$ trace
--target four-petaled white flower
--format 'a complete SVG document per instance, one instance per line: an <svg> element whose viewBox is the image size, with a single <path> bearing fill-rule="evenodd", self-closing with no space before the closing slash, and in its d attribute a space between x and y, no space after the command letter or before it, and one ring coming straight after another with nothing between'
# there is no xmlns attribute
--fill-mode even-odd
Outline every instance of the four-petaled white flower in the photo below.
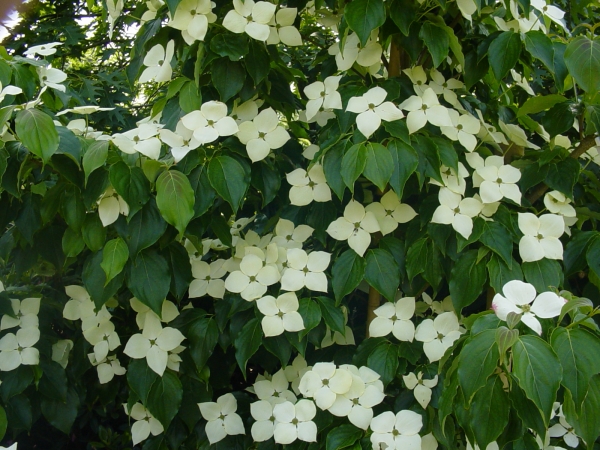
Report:
<svg viewBox="0 0 600 450"><path fill-rule="evenodd" d="M445 79L442 73L435 69L431 69L430 74L432 80L428 86L438 95L442 95L446 101L454 107L462 112L463 108L459 101L457 96L454 90L463 88L464 84L460 81L454 78ZM449 112L454 111L450 109Z"/></svg>
<svg viewBox="0 0 600 450"><path fill-rule="evenodd" d="M351 112L358 113L356 120L357 127L367 139L380 127L382 120L390 122L401 119L405 115L391 102L383 102L388 94L383 88L376 86L368 91L360 97L352 97L349 101L346 110Z"/></svg>
<svg viewBox="0 0 600 450"><path fill-rule="evenodd" d="M518 222L519 228L524 235L519 242L519 253L523 262L529 262L541 260L542 258L555 259L563 259L563 247L559 238L564 232L564 220L560 215L552 214L545 214L539 217L531 213L518 213Z"/></svg>
<svg viewBox="0 0 600 450"><path fill-rule="evenodd" d="M181 160L191 151L198 148L201 144L194 136L194 130L190 130L185 126L181 120L177 124L175 132L165 129L160 130L160 139L171 148L171 153L175 161L178 162Z"/></svg>
<svg viewBox="0 0 600 450"><path fill-rule="evenodd" d="M430 179L430 183L439 186L443 186L458 194L464 195L466 188L466 178L470 176L468 171L462 162L458 162L458 174L451 168L444 165L440 166L440 172L442 183L434 179Z"/></svg>
<svg viewBox="0 0 600 450"><path fill-rule="evenodd" d="M291 384L292 389L296 395L300 394L299 388L299 384L301 379L305 373L312 369L312 366L308 366L306 361L302 355L298 354L292 363L292 364L285 367L284 371L286 378Z"/></svg>
<svg viewBox="0 0 600 450"><path fill-rule="evenodd" d="M431 222L436 223L450 225L467 240L471 234L473 227L473 222L472 218L475 217L482 211L483 205L480 201L474 198L465 198L447 188L443 187L439 190L438 198L441 204L434 212Z"/></svg>
<svg viewBox="0 0 600 450"><path fill-rule="evenodd" d="M39 322L38 317L40 306L40 298L27 298L22 300L14 299L10 299L11 304L15 317L12 317L8 315L3 315L0 324L0 331L18 326L22 328L34 327L38 327Z"/></svg>
<svg viewBox="0 0 600 450"><path fill-rule="evenodd" d="M89 328L84 332L84 336L89 343L94 346L94 352L95 360L99 362L104 361L108 354L108 352L114 350L121 345L120 339L117 333L116 333L114 324L110 320L106 320L99 323L98 326Z"/></svg>
<svg viewBox="0 0 600 450"><path fill-rule="evenodd" d="M172 20L166 25L182 31L182 36L188 45L192 45L196 40L203 41L208 29L208 24L212 23L216 20L216 16L211 12L215 4L210 0L182 0L178 5Z"/></svg>
<svg viewBox="0 0 600 450"><path fill-rule="evenodd" d="M67 75L63 71L54 68L50 65L46 67L38 67L36 68L40 81L43 86L47 86L62 92L66 92L66 87L59 83L61 83L67 79Z"/></svg>
<svg viewBox="0 0 600 450"><path fill-rule="evenodd" d="M331 200L331 191L326 181L325 175L323 170L323 166L319 164L315 164L309 171L299 168L286 175L287 182L292 186L289 192L290 204L297 206L304 206L309 204L313 201L320 202L327 202Z"/></svg>
<svg viewBox="0 0 600 450"><path fill-rule="evenodd" d="M574 207L570 204L571 200L562 193L558 191L554 190L545 194L544 200L544 204L550 213L557 214L566 217L576 217L576 212Z"/></svg>
<svg viewBox="0 0 600 450"><path fill-rule="evenodd" d="M473 181L474 187L479 187L482 202L487 203L493 203L498 201L505 197L520 205L521 200L521 191L516 183L521 179L521 174L520 170L510 165L504 165L504 159L500 156L493 155L488 157L484 160L480 157L476 156L472 156L467 160L475 169L473 176Z"/></svg>
<svg viewBox="0 0 600 450"><path fill-rule="evenodd" d="M558 415L559 421L560 422L555 424L549 428L548 433L550 437L557 438L562 437L564 442L571 448L577 448L579 444L579 438L574 431L573 427L567 422L565 418L561 407L561 411Z"/></svg>
<svg viewBox="0 0 600 450"><path fill-rule="evenodd" d="M222 440L228 435L234 435L245 434L244 426L241 417L236 413L237 407L237 400L230 392L218 398L216 402L206 402L198 404L202 416L207 422L205 429L210 445Z"/></svg>
<svg viewBox="0 0 600 450"><path fill-rule="evenodd" d="M126 369L120 365L120 361L117 359L116 355L109 356L99 363L96 358L94 353L89 353L88 357L92 365L97 367L97 371L100 384L105 384L109 382L116 376L120 376L126 374Z"/></svg>
<svg viewBox="0 0 600 450"><path fill-rule="evenodd" d="M426 409L432 397L432 388L436 386L438 382L438 377L436 374L433 379L423 379L423 373L419 372L416 376L413 371L402 377L408 390L414 390L413 395L414 393L415 398L424 409Z"/></svg>
<svg viewBox="0 0 600 450"><path fill-rule="evenodd" d="M33 57L37 55L48 56L56 53L57 49L56 46L64 45L60 42L54 42L52 43L42 44L40 45L32 46L25 50L24 55L29 57Z"/></svg>
<svg viewBox="0 0 600 450"><path fill-rule="evenodd" d="M7 86L3 88L1 81L0 83L0 103L3 101L6 95L17 95L22 93L22 89L18 87L10 85Z"/></svg>
<svg viewBox="0 0 600 450"><path fill-rule="evenodd" d="M323 251L314 251L308 254L302 249L293 248L287 250L287 269L283 274L281 280L281 289L288 291L297 291L306 286L309 290L323 292L327 292L327 279L324 273L325 269L329 266L331 254Z"/></svg>
<svg viewBox="0 0 600 450"><path fill-rule="evenodd" d="M143 63L146 68L142 73L139 79L139 83L145 83L153 80L157 82L166 82L171 80L172 72L171 62L174 52L174 41L170 40L167 44L166 50L161 44L157 44L150 49L144 58Z"/></svg>
<svg viewBox="0 0 600 450"><path fill-rule="evenodd" d="M568 32L564 18L565 12L556 6L547 4L545 0L531 0L530 5L537 10L543 15L547 17Z"/></svg>
<svg viewBox="0 0 600 450"><path fill-rule="evenodd" d="M252 0L233 0L234 9L229 11L226 15L223 21L223 26L230 31L239 34L244 32L254 39L265 42L269 38L270 32L269 24L274 16L277 5L264 1L255 2Z"/></svg>
<svg viewBox="0 0 600 450"><path fill-rule="evenodd" d="M331 236L337 240L348 240L348 244L358 255L363 256L371 241L370 233L374 233L380 230L377 219L373 213L367 210L357 201L351 200L345 208L343 216L330 223L326 231Z"/></svg>
<svg viewBox="0 0 600 450"><path fill-rule="evenodd" d="M271 107L262 111L251 121L247 121L240 124L237 136L241 143L246 145L246 149L252 162L256 162L262 160L267 157L271 150L277 149L283 146L290 138L289 134L283 127L279 125L279 119L276 112ZM246 0L246 4L252 0Z"/></svg>
<svg viewBox="0 0 600 450"><path fill-rule="evenodd" d="M253 386L254 390L259 400L269 401L268 402L273 405L288 401L294 403L297 401L296 397L292 391L288 390L289 384L283 369L281 369L273 375L271 379L264 379L256 381Z"/></svg>
<svg viewBox="0 0 600 450"><path fill-rule="evenodd" d="M544 292L536 296L536 291L534 285L517 280L512 280L505 284L502 289L504 295L496 294L492 302L492 308L500 319L505 321L510 311L521 316L521 321L540 335L542 334L542 326L536 317L545 318L550 318L559 316L562 308L567 301L552 291Z"/></svg>
<svg viewBox="0 0 600 450"><path fill-rule="evenodd" d="M382 234L385 235L390 233L396 229L400 223L405 223L413 219L417 214L411 206L401 203L394 191L390 190L381 198L380 202L374 202L368 205L365 210L374 214L378 222Z"/></svg>
<svg viewBox="0 0 600 450"><path fill-rule="evenodd" d="M280 218L275 228L275 236L273 237L271 242L280 247L291 248L301 248L303 243L311 236L314 230L311 226L301 224L295 227L293 222L286 219Z"/></svg>
<svg viewBox="0 0 600 450"><path fill-rule="evenodd" d="M251 415L255 420L251 428L251 434L254 442L262 442L268 440L273 437L275 426L275 418L273 414L273 410L274 404L271 403L265 400L260 400L253 403L250 406Z"/></svg>
<svg viewBox="0 0 600 450"><path fill-rule="evenodd" d="M440 360L448 348L450 348L453 344L460 336L458 318L454 312L447 312L439 315L434 319L426 319L417 326L415 337L416 340L424 343L423 349L430 362L434 362Z"/></svg>
<svg viewBox="0 0 600 450"><path fill-rule="evenodd" d="M39 351L32 346L40 340L40 330L36 327L29 327L19 329L16 334L10 333L3 336L0 340L0 371L10 371L15 369L21 365L35 365L39 364Z"/></svg>
<svg viewBox="0 0 600 450"><path fill-rule="evenodd" d="M199 110L193 111L182 117L182 123L187 128L194 131L193 135L196 140L202 144L212 143L221 136L230 136L238 132L238 128L237 124L233 118L227 116L227 105L218 101L210 101L203 104Z"/></svg>
<svg viewBox="0 0 600 450"><path fill-rule="evenodd" d="M388 302L378 308L373 312L376 316L370 324L369 329L369 335L372 337L378 337L385 336L391 333L400 341L413 341L415 333L415 328L414 323L410 320L413 316L415 311L415 297L406 297L398 299L395 303Z"/></svg>
<svg viewBox="0 0 600 450"><path fill-rule="evenodd" d="M129 211L129 206L122 197L118 195L112 187L108 187L107 189L98 201L98 211L99 217L104 227L105 227L115 222L118 218L120 213L121 214L128 217Z"/></svg>
<svg viewBox="0 0 600 450"><path fill-rule="evenodd" d="M460 115L455 109L449 109L448 112L452 121L452 126L441 126L440 131L451 140L460 142L461 145L470 152L474 151L477 145L476 135L480 132L481 125L480 121L476 118L468 114Z"/></svg>
<svg viewBox="0 0 600 450"><path fill-rule="evenodd" d="M194 298L201 297L208 294L210 297L222 299L225 292L225 281L221 279L227 272L225 265L225 260L221 259L217 259L209 264L207 262L199 260L191 260L192 270L192 274L195 279L191 283L189 289L189 297Z"/></svg>
<svg viewBox="0 0 600 450"><path fill-rule="evenodd" d="M381 57L383 50L378 40L378 29L372 31L365 47L361 46L359 36L355 33L351 33L345 38L343 49L340 50L340 42L336 42L328 49L328 53L335 56L335 60L339 71L347 71L356 63L361 66L368 68L369 72L373 74L379 70L381 63Z"/></svg>
<svg viewBox="0 0 600 450"><path fill-rule="evenodd" d="M439 127L453 127L452 119L449 114L448 109L440 104L437 96L433 89L427 87L421 95L412 96L400 104L399 108L403 110L409 111L406 122L410 135L424 127L428 122Z"/></svg>
<svg viewBox="0 0 600 450"><path fill-rule="evenodd" d="M122 152L129 154L134 154L137 152L152 159L156 160L160 157L161 141L157 136L163 126L152 123L141 123L139 127L125 132L116 134L112 136L112 141Z"/></svg>
<svg viewBox="0 0 600 450"><path fill-rule="evenodd" d="M257 306L260 312L265 315L262 320L261 324L266 337L279 335L286 331L294 332L299 331L305 328L302 317L298 312L299 304L296 294L292 291L281 295L276 299L272 296L266 296L257 300Z"/></svg>
<svg viewBox="0 0 600 450"><path fill-rule="evenodd" d="M351 374L348 370L337 368L334 363L320 362L314 365L311 370L306 372L303 376L299 385L299 389L303 396L313 398L320 409L326 410L334 404L337 395L342 395L348 392L352 384L353 379Z"/></svg>
<svg viewBox="0 0 600 450"><path fill-rule="evenodd" d="M270 33L266 43L269 45L274 45L280 42L288 46L298 46L302 45L302 40L299 31L293 25L297 15L297 8L281 8L272 18L269 23L270 27Z"/></svg>
<svg viewBox="0 0 600 450"><path fill-rule="evenodd" d="M156 436L164 432L164 427L140 402L134 404L130 413L128 413L126 404L123 405L129 416L136 421L131 428L133 444L136 445L140 442L148 438L151 435Z"/></svg>
<svg viewBox="0 0 600 450"><path fill-rule="evenodd" d="M263 258L253 253L245 255L240 264L240 270L233 271L225 281L225 288L230 292L239 293L243 299L250 301L257 299L264 295L268 286L277 283L280 279L280 275L276 266L269 264L263 265Z"/></svg>
<svg viewBox="0 0 600 450"><path fill-rule="evenodd" d="M316 414L315 404L309 400L304 399L297 402L295 405L290 402L286 402L275 405L273 409L273 415L275 420L274 437L275 442L284 445L289 444L298 439L307 442L316 442L317 428L316 424L312 420Z"/></svg>
<svg viewBox="0 0 600 450"><path fill-rule="evenodd" d="M341 77L342 76L331 76L326 78L323 82L317 81L305 87L304 92L308 99L309 99L306 105L306 119L311 119L320 111L335 109L343 109L341 95L337 91Z"/></svg>
<svg viewBox="0 0 600 450"><path fill-rule="evenodd" d="M409 410L401 410L395 415L392 411L387 411L373 418L370 425L372 431L371 440L374 449L399 450L421 450L421 438L419 434L423 424L421 415ZM386 447L381 447L382 443Z"/></svg>

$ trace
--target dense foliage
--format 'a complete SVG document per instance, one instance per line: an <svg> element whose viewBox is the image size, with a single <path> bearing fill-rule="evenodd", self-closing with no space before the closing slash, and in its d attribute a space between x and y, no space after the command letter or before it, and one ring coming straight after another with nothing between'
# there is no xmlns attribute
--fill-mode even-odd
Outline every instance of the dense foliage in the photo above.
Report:
<svg viewBox="0 0 600 450"><path fill-rule="evenodd" d="M547 2L543 0L357 0L271 1L236 0L31 0L20 7L20 19L0 48L0 434L3 445L22 448L265 449L521 449L600 448L600 230L600 143L600 40L596 33L597 5L587 0Z"/></svg>

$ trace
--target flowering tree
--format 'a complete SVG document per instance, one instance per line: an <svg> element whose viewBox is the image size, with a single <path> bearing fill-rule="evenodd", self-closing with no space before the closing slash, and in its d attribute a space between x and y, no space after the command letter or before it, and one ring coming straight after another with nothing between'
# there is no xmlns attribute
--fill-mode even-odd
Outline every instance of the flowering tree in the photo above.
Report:
<svg viewBox="0 0 600 450"><path fill-rule="evenodd" d="M0 298L0 433L6 446L26 448L261 449L523 449L598 448L600 405L600 244L599 219L600 43L596 31L597 6L589 2L350 0L229 1L191 0L60 0L27 4L0 53L0 255L2 279Z"/></svg>

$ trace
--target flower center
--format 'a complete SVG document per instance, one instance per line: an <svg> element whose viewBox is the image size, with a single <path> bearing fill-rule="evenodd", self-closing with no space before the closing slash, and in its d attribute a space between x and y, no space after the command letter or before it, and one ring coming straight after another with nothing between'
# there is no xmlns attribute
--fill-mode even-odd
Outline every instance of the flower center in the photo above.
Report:
<svg viewBox="0 0 600 450"><path fill-rule="evenodd" d="M321 91L320 95L321 97L325 97L326 93L325 91Z"/></svg>
<svg viewBox="0 0 600 450"><path fill-rule="evenodd" d="M254 276L250 276L249 279L250 282L252 282L256 281L256 277Z"/></svg>
<svg viewBox="0 0 600 450"><path fill-rule="evenodd" d="M191 10L190 13L190 15L195 16L197 14L196 10Z"/></svg>
<svg viewBox="0 0 600 450"><path fill-rule="evenodd" d="M400 435L400 432L398 430L394 429L393 428L392 435L395 437Z"/></svg>
<svg viewBox="0 0 600 450"><path fill-rule="evenodd" d="M458 130L462 130L463 129L463 125L462 124L458 124L457 127Z"/></svg>
<svg viewBox="0 0 600 450"><path fill-rule="evenodd" d="M329 382L329 379L324 379L323 378L322 383L324 386L328 386Z"/></svg>
<svg viewBox="0 0 600 450"><path fill-rule="evenodd" d="M159 60L158 63L158 65L162 66L163 65L165 61L163 60Z"/></svg>
<svg viewBox="0 0 600 450"><path fill-rule="evenodd" d="M424 112L425 111L427 110L427 105L423 104L421 108Z"/></svg>
<svg viewBox="0 0 600 450"><path fill-rule="evenodd" d="M211 278L209 275L205 277L206 282L207 281L211 280Z"/></svg>
<svg viewBox="0 0 600 450"><path fill-rule="evenodd" d="M294 425L297 425L299 421L297 420L299 419L296 418L292 419L291 423Z"/></svg>
<svg viewBox="0 0 600 450"><path fill-rule="evenodd" d="M444 337L444 335L440 333L437 334L437 339L442 340Z"/></svg>
<svg viewBox="0 0 600 450"><path fill-rule="evenodd" d="M309 269L306 267L301 270L305 273L305 274L309 272Z"/></svg>
<svg viewBox="0 0 600 450"><path fill-rule="evenodd" d="M524 305L520 305L519 308L525 313L530 312L531 306L528 304Z"/></svg>
<svg viewBox="0 0 600 450"><path fill-rule="evenodd" d="M267 134L263 132L259 132L259 138L264 139L264 138L266 135Z"/></svg>

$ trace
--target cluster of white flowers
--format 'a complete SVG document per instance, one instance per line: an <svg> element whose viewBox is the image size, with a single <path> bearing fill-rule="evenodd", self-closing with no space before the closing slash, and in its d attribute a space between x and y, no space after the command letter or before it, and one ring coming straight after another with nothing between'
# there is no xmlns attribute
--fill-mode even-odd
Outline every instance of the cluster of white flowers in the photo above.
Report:
<svg viewBox="0 0 600 450"><path fill-rule="evenodd" d="M92 365L96 366L100 384L108 383L117 375L122 375L126 373L126 369L122 367L116 355L110 353L121 345L120 339L111 320L111 314L104 305L96 313L96 307L85 288L75 285L65 286L66 293L70 299L65 305L63 312L63 318L70 320L81 320L81 325L83 336L93 347L93 352L89 353L88 357Z"/></svg>

